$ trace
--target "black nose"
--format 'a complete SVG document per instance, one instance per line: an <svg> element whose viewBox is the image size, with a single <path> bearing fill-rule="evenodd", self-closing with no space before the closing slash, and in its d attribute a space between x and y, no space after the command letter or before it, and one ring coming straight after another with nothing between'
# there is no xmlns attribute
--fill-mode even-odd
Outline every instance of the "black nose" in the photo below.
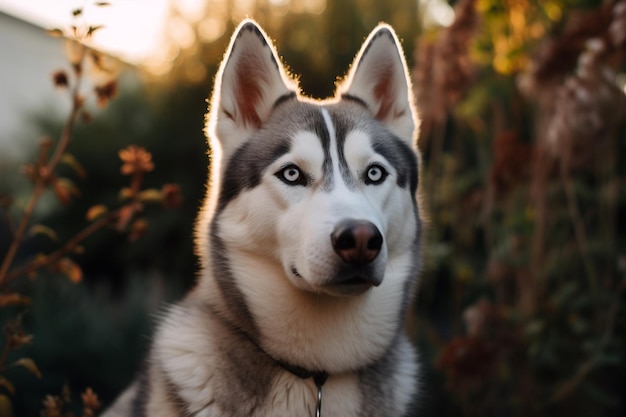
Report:
<svg viewBox="0 0 626 417"><path fill-rule="evenodd" d="M331 234L331 239L334 250L344 262L352 264L366 264L372 262L378 255L382 246L383 238L381 234L375 225L368 221L348 219L340 222L335 228Z"/></svg>

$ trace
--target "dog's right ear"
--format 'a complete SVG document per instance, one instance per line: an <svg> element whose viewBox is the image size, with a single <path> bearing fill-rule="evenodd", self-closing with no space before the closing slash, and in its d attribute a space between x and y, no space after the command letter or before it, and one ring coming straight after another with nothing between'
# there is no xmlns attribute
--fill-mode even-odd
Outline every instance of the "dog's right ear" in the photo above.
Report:
<svg viewBox="0 0 626 417"><path fill-rule="evenodd" d="M275 103L281 98L297 94L297 85L286 73L271 42L259 26L252 20L246 19L239 26L233 36L216 78L209 117L208 133L213 138L218 137L222 147L222 151L226 156L231 153L253 133L261 127L268 118Z"/></svg>
<svg viewBox="0 0 626 417"><path fill-rule="evenodd" d="M359 100L371 111L373 116L389 129L412 145L414 143L418 121L417 114L414 108L412 91L409 74L400 43L392 27L385 24L381 24L371 32L354 61L347 78L338 90L338 95L344 98L350 98Z"/></svg>

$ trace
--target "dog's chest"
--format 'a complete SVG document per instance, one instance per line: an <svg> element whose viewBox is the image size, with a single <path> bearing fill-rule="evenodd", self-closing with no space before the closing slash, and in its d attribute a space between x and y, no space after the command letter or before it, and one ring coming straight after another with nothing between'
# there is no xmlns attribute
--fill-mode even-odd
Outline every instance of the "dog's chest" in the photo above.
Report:
<svg viewBox="0 0 626 417"><path fill-rule="evenodd" d="M289 374L284 374L277 377L274 385L267 398L264 409L257 414L260 416L315 416L318 397L318 390L312 378L304 380ZM362 401L357 375L331 376L321 387L321 417L341 417L359 415Z"/></svg>
<svg viewBox="0 0 626 417"><path fill-rule="evenodd" d="M236 404L219 401L211 402L205 407L195 412L194 417L275 417L296 416L301 417L316 416L318 391L312 380L303 380L290 374L285 374L277 377L264 398L259 399L240 397ZM322 387L321 404L321 417L335 417L358 416L362 408L361 399L357 376L338 376L329 379Z"/></svg>
<svg viewBox="0 0 626 417"><path fill-rule="evenodd" d="M196 417L255 417L316 416L318 390L312 378L303 379L284 369L248 341L227 328L222 321L193 308L174 308L165 322L157 338L154 361L160 363L160 372L153 373L153 387L164 386L174 390L184 405L185 412L191 412ZM336 374L329 376L322 386L322 417L359 416L364 406L358 373L346 374ZM168 396L157 393L156 397Z"/></svg>

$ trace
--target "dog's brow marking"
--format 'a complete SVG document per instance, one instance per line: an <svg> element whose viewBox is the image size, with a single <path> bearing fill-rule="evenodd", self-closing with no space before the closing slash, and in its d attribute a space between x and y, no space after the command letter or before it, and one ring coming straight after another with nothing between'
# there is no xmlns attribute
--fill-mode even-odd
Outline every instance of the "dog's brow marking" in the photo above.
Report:
<svg viewBox="0 0 626 417"><path fill-rule="evenodd" d="M323 174L329 178L335 178L336 174L340 174L339 161L339 156L337 150L337 140L335 127L333 123L329 113L327 109L321 107L321 111L325 125L327 131L329 135L329 140L330 144L329 148L332 164L331 163L332 172L326 172Z"/></svg>

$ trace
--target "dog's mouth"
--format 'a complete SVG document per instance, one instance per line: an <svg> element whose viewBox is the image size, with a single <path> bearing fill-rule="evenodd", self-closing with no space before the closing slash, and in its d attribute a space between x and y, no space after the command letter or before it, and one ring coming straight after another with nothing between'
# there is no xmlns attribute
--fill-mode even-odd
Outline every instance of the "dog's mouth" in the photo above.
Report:
<svg viewBox="0 0 626 417"><path fill-rule="evenodd" d="M360 273L362 274L339 274L323 285L312 287L307 283L306 287L311 287L310 290L317 292L325 293L332 296L355 296L363 294L374 286L379 286L383 280L372 274ZM306 281L296 268L292 266L291 271L294 276Z"/></svg>
<svg viewBox="0 0 626 417"><path fill-rule="evenodd" d="M380 281L364 276L356 275L346 279L338 280L337 282L333 281L324 287L324 291L330 295L341 296L356 296L364 293L374 286L380 285Z"/></svg>

